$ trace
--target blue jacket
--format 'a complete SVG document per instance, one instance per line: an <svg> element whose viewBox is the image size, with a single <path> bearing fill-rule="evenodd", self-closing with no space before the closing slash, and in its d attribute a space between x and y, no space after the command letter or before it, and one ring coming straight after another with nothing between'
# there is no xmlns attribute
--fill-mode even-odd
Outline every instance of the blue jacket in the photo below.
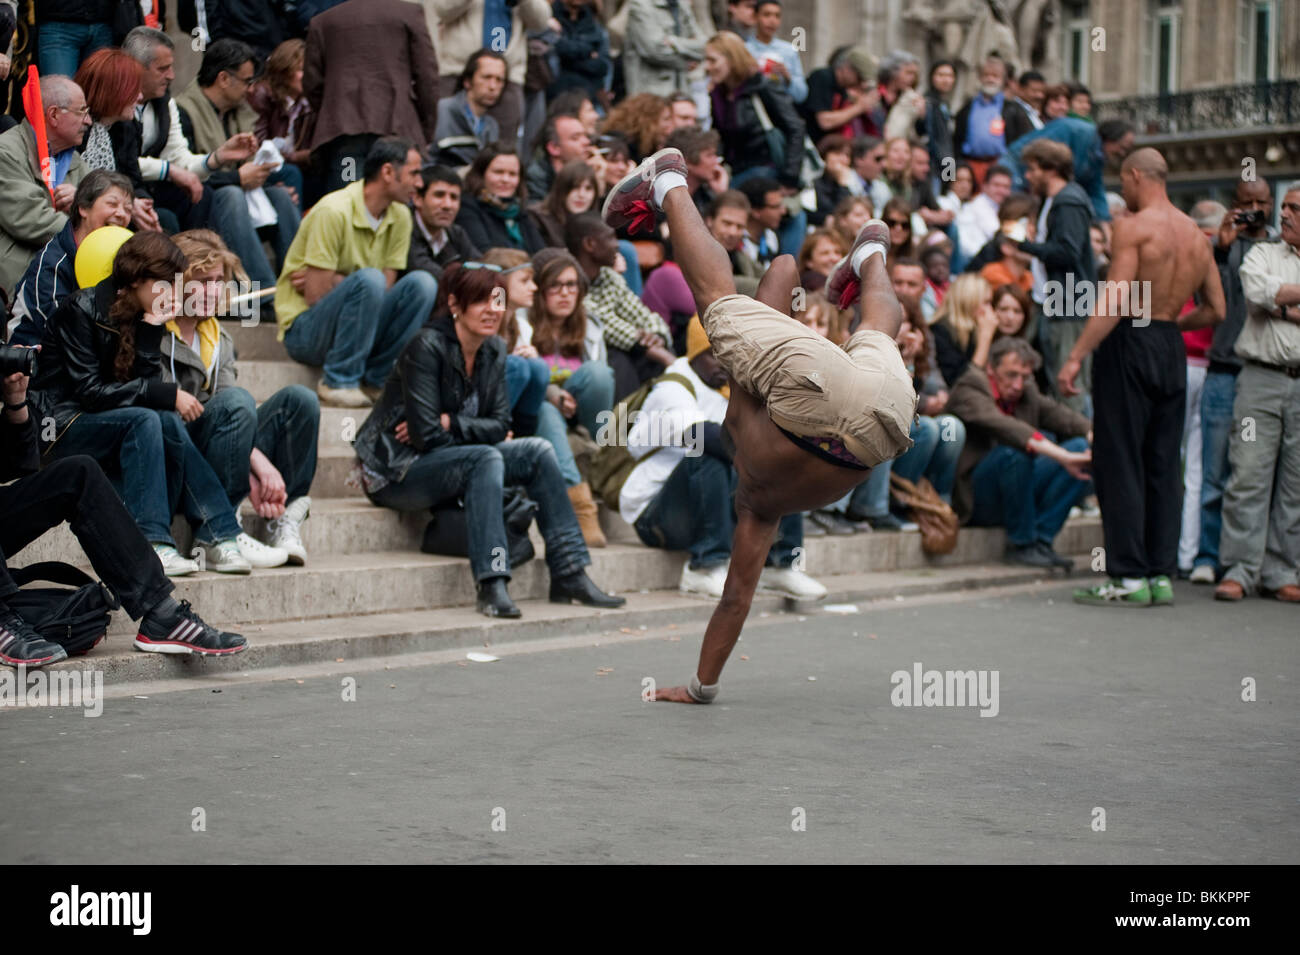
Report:
<svg viewBox="0 0 1300 955"><path fill-rule="evenodd" d="M1090 197L1095 218L1100 221L1110 221L1104 179L1106 161L1097 128L1087 121L1064 117L1047 122L1042 129L1035 130L1015 140L1008 148L1000 162L1012 171L1017 189L1025 189L1020 158L1023 150L1028 143L1044 137L1064 144L1070 148L1074 157L1074 179Z"/></svg>
<svg viewBox="0 0 1300 955"><path fill-rule="evenodd" d="M73 237L73 228L70 221L64 229L51 238L29 264L15 290L8 331L10 343L33 346L41 343L46 324L64 298L79 290L75 274L76 243Z"/></svg>

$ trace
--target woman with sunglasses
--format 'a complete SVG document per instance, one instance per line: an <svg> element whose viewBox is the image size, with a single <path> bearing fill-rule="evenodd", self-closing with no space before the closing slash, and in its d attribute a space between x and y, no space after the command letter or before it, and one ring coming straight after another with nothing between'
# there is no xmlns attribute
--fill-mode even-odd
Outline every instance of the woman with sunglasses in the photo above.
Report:
<svg viewBox="0 0 1300 955"><path fill-rule="evenodd" d="M532 254L545 246L545 241L523 208L526 192L519 158L513 146L498 142L487 146L477 155L467 174L460 210L456 221L466 232L475 247L481 249L500 247L520 249Z"/></svg>
<svg viewBox="0 0 1300 955"><path fill-rule="evenodd" d="M552 602L613 608L626 601L601 592L584 572L591 561L551 445L540 437L511 438L505 379L505 345L498 335L504 315L504 279L499 268L449 265L441 291L450 314L427 325L405 346L378 402L354 441L366 495L376 505L404 511L427 509L456 498L464 498L470 563L477 587L477 610L487 616L516 618L522 615L506 591L510 575L508 539L503 517L503 490L506 485L523 485L539 507L537 519L545 544Z"/></svg>
<svg viewBox="0 0 1300 955"><path fill-rule="evenodd" d="M909 202L900 198L894 198L887 201L884 205L881 217L888 227L892 245L889 252L887 264L891 267L894 262L901 258L916 258L918 243L914 238L912 208Z"/></svg>

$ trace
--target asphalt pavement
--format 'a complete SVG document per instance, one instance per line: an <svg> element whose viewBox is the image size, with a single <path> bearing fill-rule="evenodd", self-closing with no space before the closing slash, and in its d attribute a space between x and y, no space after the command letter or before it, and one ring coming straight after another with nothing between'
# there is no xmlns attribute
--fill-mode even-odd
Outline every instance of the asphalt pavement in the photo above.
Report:
<svg viewBox="0 0 1300 955"><path fill-rule="evenodd" d="M993 862L1052 863L1294 863L1300 859L1300 815L1296 811L1300 610L1269 600L1216 605L1206 589L1179 584L1174 608L1115 610L1075 606L1060 584L858 605L856 613L773 614L752 619L723 676L721 697L711 707L643 703L644 678L681 684L693 670L701 629L679 626L492 649L496 662L470 662L461 649L428 661L398 658L172 691L174 684L109 697L97 719L71 707L0 710L0 750L5 762L0 862L361 863L394 862L702 863ZM970 672L985 698L957 702L958 678L936 687L929 670Z"/></svg>

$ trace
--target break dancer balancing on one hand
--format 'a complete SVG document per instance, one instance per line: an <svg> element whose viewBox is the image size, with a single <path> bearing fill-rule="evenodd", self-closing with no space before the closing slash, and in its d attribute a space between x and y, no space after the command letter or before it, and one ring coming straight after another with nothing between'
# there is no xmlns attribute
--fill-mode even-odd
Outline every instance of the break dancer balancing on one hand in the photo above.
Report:
<svg viewBox="0 0 1300 955"><path fill-rule="evenodd" d="M708 340L732 384L724 429L734 447L736 521L731 561L722 596L706 628L697 671L688 685L658 690L656 700L707 703L715 698L722 669L739 636L779 521L784 515L821 507L837 500L861 483L867 470L908 450L917 397L895 341L903 315L884 264L890 241L886 224L876 219L864 224L850 253L834 268L827 291L844 309L861 295L862 323L842 349L790 317L794 291L799 282L795 260L787 254L776 259L762 279L754 299L736 293L727 254L706 228L687 189L685 160L677 149L664 149L649 157L611 191L602 211L607 224L642 232L654 226L656 210L667 216L676 261L690 287Z"/></svg>

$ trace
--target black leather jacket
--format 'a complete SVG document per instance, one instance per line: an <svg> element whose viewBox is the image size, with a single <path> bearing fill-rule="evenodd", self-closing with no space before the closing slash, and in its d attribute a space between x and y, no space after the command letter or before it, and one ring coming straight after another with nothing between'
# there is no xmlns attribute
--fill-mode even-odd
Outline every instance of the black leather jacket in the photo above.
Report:
<svg viewBox="0 0 1300 955"><path fill-rule="evenodd" d="M479 346L472 377L466 375L463 354L451 320L443 317L420 330L403 350L379 400L358 433L353 446L364 465L394 482L402 480L420 455L443 447L467 444L496 444L504 440L509 427L510 415L505 379L505 342L496 335ZM478 396L478 413L472 416L458 413L472 389ZM411 444L400 443L395 436L396 425L405 419ZM451 430L442 429L439 417L445 412L450 415Z"/></svg>
<svg viewBox="0 0 1300 955"><path fill-rule="evenodd" d="M43 452L60 439L68 426L83 412L100 412L131 406L174 411L178 386L164 381L160 347L164 327L138 323L135 338L135 359L129 380L119 383L113 368L121 337L118 327L108 317L115 292L110 278L93 287L82 289L65 299L47 324L36 374L28 390L37 418L51 417L55 424L54 440L47 440L45 428L40 428Z"/></svg>

